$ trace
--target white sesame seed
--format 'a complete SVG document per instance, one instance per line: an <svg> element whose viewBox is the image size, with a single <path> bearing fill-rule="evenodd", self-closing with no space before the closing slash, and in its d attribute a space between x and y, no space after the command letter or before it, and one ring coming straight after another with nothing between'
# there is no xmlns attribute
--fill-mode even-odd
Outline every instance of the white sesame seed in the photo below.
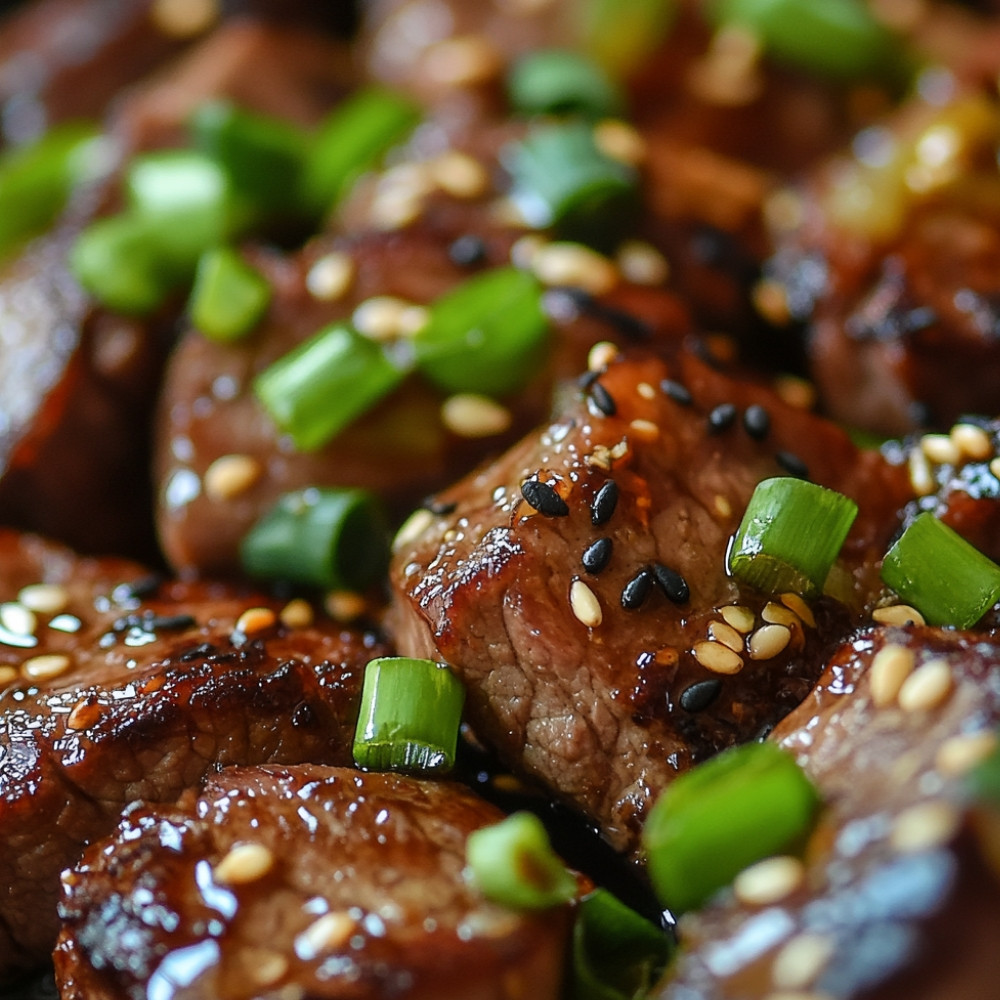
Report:
<svg viewBox="0 0 1000 1000"><path fill-rule="evenodd" d="M791 592L780 594L780 599L783 604L792 611L810 628L816 628L816 623L815 618L811 608L803 598L798 593Z"/></svg>
<svg viewBox="0 0 1000 1000"><path fill-rule="evenodd" d="M161 32L173 38L182 39L190 38L202 33L212 26L219 16L219 3L215 0L154 0L149 12L150 19Z"/></svg>
<svg viewBox="0 0 1000 1000"><path fill-rule="evenodd" d="M271 628L277 623L277 617L273 610L265 607L254 607L246 610L242 613L235 624L234 632L246 636L251 636Z"/></svg>
<svg viewBox="0 0 1000 1000"><path fill-rule="evenodd" d="M921 613L911 606L904 604L896 604L874 609L872 613L872 618L876 623L899 626L916 625L924 625L925 621Z"/></svg>
<svg viewBox="0 0 1000 1000"><path fill-rule="evenodd" d="M988 433L982 428L973 424L965 423L958 423L952 427L949 436L953 444L962 456L970 460L981 461L991 457L994 453L993 443Z"/></svg>
<svg viewBox="0 0 1000 1000"><path fill-rule="evenodd" d="M800 625L800 621L797 615L791 608L784 604L780 604L773 602L768 602L761 611L761 617L766 623L784 625L785 627L790 628Z"/></svg>
<svg viewBox="0 0 1000 1000"><path fill-rule="evenodd" d="M991 460L989 467L990 471L994 477L1000 480L1000 457Z"/></svg>
<svg viewBox="0 0 1000 1000"><path fill-rule="evenodd" d="M248 962L254 981L261 986L272 986L286 975L289 965L288 959L280 953L260 950L255 948L248 957Z"/></svg>
<svg viewBox="0 0 1000 1000"><path fill-rule="evenodd" d="M443 425L454 434L469 439L484 438L502 433L510 428L513 420L511 412L503 405L486 396L470 393L460 393L448 397L441 406L441 420Z"/></svg>
<svg viewBox="0 0 1000 1000"><path fill-rule="evenodd" d="M603 619L603 613L598 599L591 588L582 580L574 579L570 588L570 605L575 616L578 620L589 628L594 628L600 625Z"/></svg>
<svg viewBox="0 0 1000 1000"><path fill-rule="evenodd" d="M219 884L238 885L255 882L272 870L275 860L273 852L265 845L257 843L243 843L234 845L215 867L213 873L214 880Z"/></svg>
<svg viewBox="0 0 1000 1000"><path fill-rule="evenodd" d="M951 737L943 742L939 748L935 757L935 766L943 774L950 777L958 777L965 774L988 757L996 749L998 740L995 733L991 731L982 731L977 733L961 734Z"/></svg>
<svg viewBox="0 0 1000 1000"><path fill-rule="evenodd" d="M612 261L595 251L581 244L566 242L556 242L547 244L536 252L532 262L532 270L538 279L547 285L556 286L566 285L578 287L594 295L600 295L609 291L618 282L618 273Z"/></svg>
<svg viewBox="0 0 1000 1000"><path fill-rule="evenodd" d="M930 463L923 451L916 449L911 449L907 459L907 465L911 487L918 496L925 496L934 492L936 485Z"/></svg>
<svg viewBox="0 0 1000 1000"><path fill-rule="evenodd" d="M349 941L357 927L356 921L349 913L342 911L333 911L319 917L296 937L296 950L307 960L326 952L334 951L344 947Z"/></svg>
<svg viewBox="0 0 1000 1000"><path fill-rule="evenodd" d="M67 672L72 664L69 657L63 654L43 654L26 659L21 665L21 671L23 675L34 680L47 680L56 678Z"/></svg>
<svg viewBox="0 0 1000 1000"><path fill-rule="evenodd" d="M9 631L24 636L34 635L37 627L37 618L33 612L22 604L17 602L4 602L0 607L0 624Z"/></svg>
<svg viewBox="0 0 1000 1000"><path fill-rule="evenodd" d="M926 434L921 438L920 445L922 451L929 460L937 464L945 464L956 465L960 462L961 454L949 436L944 434Z"/></svg>
<svg viewBox="0 0 1000 1000"><path fill-rule="evenodd" d="M103 716L104 710L103 706L94 699L88 697L82 699L75 704L66 721L66 728L72 731L80 731L91 727Z"/></svg>
<svg viewBox="0 0 1000 1000"><path fill-rule="evenodd" d="M353 259L345 252L332 252L319 257L310 268L305 279L307 289L314 298L323 301L335 301L344 296L350 287L355 275L355 265Z"/></svg>
<svg viewBox="0 0 1000 1000"><path fill-rule="evenodd" d="M537 253L550 241L538 233L530 233L520 237L512 244L509 255L512 264L520 270L531 270Z"/></svg>
<svg viewBox="0 0 1000 1000"><path fill-rule="evenodd" d="M422 507L415 510L401 525L394 538L392 545L393 552L414 544L434 523L436 517L427 509Z"/></svg>
<svg viewBox="0 0 1000 1000"><path fill-rule="evenodd" d="M489 184L489 176L481 163L468 154L452 150L430 161L428 165L431 176L438 186L451 195L458 198L469 199L478 197L485 193Z"/></svg>
<svg viewBox="0 0 1000 1000"><path fill-rule="evenodd" d="M20 676L18 669L16 667L3 663L0 667L0 688L3 688L15 682Z"/></svg>
<svg viewBox="0 0 1000 1000"><path fill-rule="evenodd" d="M646 140L634 127L619 119L605 119L595 125L593 131L594 142L598 149L608 157L630 166L638 166L646 159L648 150Z"/></svg>
<svg viewBox="0 0 1000 1000"><path fill-rule="evenodd" d="M715 510L722 519L727 519L733 515L732 506L728 498L721 494L716 494L713 501Z"/></svg>
<svg viewBox="0 0 1000 1000"><path fill-rule="evenodd" d="M368 605L363 595L350 591L331 591L326 595L324 603L327 613L336 621L346 624L357 620L366 612Z"/></svg>
<svg viewBox="0 0 1000 1000"><path fill-rule="evenodd" d="M785 855L768 858L754 864L740 872L734 880L733 887L734 894L740 902L750 905L766 905L782 901L802 884L804 877L804 866L798 858Z"/></svg>
<svg viewBox="0 0 1000 1000"><path fill-rule="evenodd" d="M447 38L433 44L425 50L423 60L425 73L437 83L448 86L468 86L487 82L498 75L503 65L502 57L495 47L487 38L477 35L465 35Z"/></svg>
<svg viewBox="0 0 1000 1000"><path fill-rule="evenodd" d="M630 428L638 439L645 442L655 442L660 436L660 427L654 422L646 419L638 418L631 421L629 425Z"/></svg>
<svg viewBox="0 0 1000 1000"><path fill-rule="evenodd" d="M737 673L743 668L744 664L741 656L729 647L715 641L702 641L694 645L693 654L698 662L707 669L719 674L730 675Z"/></svg>
<svg viewBox="0 0 1000 1000"><path fill-rule="evenodd" d="M652 385L646 382L639 382L636 386L636 391L638 395L647 400L651 401L657 398L657 391Z"/></svg>
<svg viewBox="0 0 1000 1000"><path fill-rule="evenodd" d="M669 266L665 257L656 249L648 243L633 240L624 242L616 254L616 263L621 273L627 280L640 285L654 286L663 284L669 276Z"/></svg>
<svg viewBox="0 0 1000 1000"><path fill-rule="evenodd" d="M619 357L620 351L616 345L607 341L600 341L592 346L588 353L587 364L588 371L599 372L603 371Z"/></svg>
<svg viewBox="0 0 1000 1000"><path fill-rule="evenodd" d="M402 335L405 326L404 317L413 304L397 297L386 295L371 297L358 305L352 316L352 323L359 333L375 341L384 341L396 338Z"/></svg>
<svg viewBox="0 0 1000 1000"><path fill-rule="evenodd" d="M896 817L890 836L890 843L897 850L904 853L917 852L938 847L950 840L959 827L960 817L955 808L942 800L933 800L916 804L902 812Z"/></svg>
<svg viewBox="0 0 1000 1000"><path fill-rule="evenodd" d="M790 629L786 625L776 624L766 624L751 634L747 642L748 653L752 660L765 660L770 659L778 655L787 647L791 637Z"/></svg>
<svg viewBox="0 0 1000 1000"><path fill-rule="evenodd" d="M869 679L872 703L879 708L886 707L894 703L904 682L914 669L915 659L913 651L906 647L892 643L884 645L874 656L869 669Z"/></svg>
<svg viewBox="0 0 1000 1000"><path fill-rule="evenodd" d="M203 477L203 484L206 495L215 501L224 501L233 499L244 493L257 482L263 470L259 461L251 456L243 454L222 455L213 461L206 470Z"/></svg>
<svg viewBox="0 0 1000 1000"><path fill-rule="evenodd" d="M377 192L372 200L369 209L370 222L375 229L389 231L401 229L412 223L420 216L424 206L424 192L390 188Z"/></svg>
<svg viewBox="0 0 1000 1000"><path fill-rule="evenodd" d="M934 658L921 664L904 681L898 693L898 703L903 710L912 712L929 710L940 706L947 699L953 688L953 679L950 666L945 658Z"/></svg>
<svg viewBox="0 0 1000 1000"><path fill-rule="evenodd" d="M776 987L783 989L799 989L807 986L820 975L834 954L835 942L831 937L816 933L802 933L790 939L775 956L772 967L772 981Z"/></svg>
<svg viewBox="0 0 1000 1000"><path fill-rule="evenodd" d="M69 594L65 587L57 584L50 584L40 583L26 586L18 592L18 602L28 609L35 612L53 615L59 614L65 609L69 601Z"/></svg>
<svg viewBox="0 0 1000 1000"><path fill-rule="evenodd" d="M743 652L743 637L735 628L723 621L712 621L707 628L710 639L723 644L738 653Z"/></svg>
<svg viewBox="0 0 1000 1000"><path fill-rule="evenodd" d="M302 598L294 598L287 603L279 614L280 622L290 628L300 628L307 627L313 623L314 619L313 608L309 601Z"/></svg>
<svg viewBox="0 0 1000 1000"><path fill-rule="evenodd" d="M717 609L726 622L739 632L745 634L753 629L755 622L755 615L749 608L739 605L727 605Z"/></svg>
<svg viewBox="0 0 1000 1000"><path fill-rule="evenodd" d="M787 291L781 283L773 279L764 278L755 283L752 290L752 300L758 314L777 326L782 326L788 323L791 317Z"/></svg>

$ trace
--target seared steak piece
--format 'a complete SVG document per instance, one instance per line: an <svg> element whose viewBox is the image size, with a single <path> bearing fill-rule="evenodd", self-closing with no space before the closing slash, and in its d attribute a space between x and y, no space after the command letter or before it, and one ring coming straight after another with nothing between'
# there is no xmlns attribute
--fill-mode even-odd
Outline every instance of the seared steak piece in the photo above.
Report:
<svg viewBox="0 0 1000 1000"><path fill-rule="evenodd" d="M772 737L793 752L825 798L825 809L805 848L802 882L755 903L728 889L702 911L685 916L680 923L682 949L675 973L655 994L665 1000L745 1000L784 991L831 998L876 997L880 1000L940 1000L993 996L1000 973L1000 885L996 868L996 827L981 826L963 793L961 774L995 743L1000 716L1000 651L994 641L966 634L917 627L868 630L836 652L811 696L776 729ZM915 669L897 693L886 684L888 656L912 661Z"/></svg>
<svg viewBox="0 0 1000 1000"><path fill-rule="evenodd" d="M463 877L466 838L472 831L500 820L503 814L458 785L318 766L280 767L229 768L210 778L201 796L188 795L177 807L133 808L124 815L113 837L94 845L75 868L65 873L60 911L65 924L55 955L61 996L83 1000L137 1000L142 997L239 998L293 995L304 1000L325 997L504 1000L514 997L557 998L569 925L568 908L527 916L487 902Z"/></svg>
<svg viewBox="0 0 1000 1000"><path fill-rule="evenodd" d="M396 642L407 655L440 657L454 665L468 686L467 715L474 729L507 763L539 779L598 822L605 836L621 849L633 846L649 802L677 772L730 744L754 738L803 699L819 674L823 647L845 635L849 622L880 589L873 566L897 523L897 510L910 495L905 473L873 453L860 453L836 427L782 403L766 389L733 380L684 351L673 363L637 359L594 372L553 423L523 440L501 459L448 490L400 531L392 568ZM841 596L852 608L823 598L810 609L797 600L753 592L738 585L726 572L726 548L757 482L791 469L856 498L861 510L843 553Z"/></svg>
<svg viewBox="0 0 1000 1000"><path fill-rule="evenodd" d="M136 800L169 803L221 765L236 763L349 762L361 672L368 659L387 651L375 636L320 623L292 627L280 621L281 604L222 586L155 585L141 568L129 563L74 559L66 550L6 531L0 537L0 696L0 881L6 888L0 904L0 977L26 970L42 961L55 940L58 875L91 841L109 832L123 807Z"/></svg>

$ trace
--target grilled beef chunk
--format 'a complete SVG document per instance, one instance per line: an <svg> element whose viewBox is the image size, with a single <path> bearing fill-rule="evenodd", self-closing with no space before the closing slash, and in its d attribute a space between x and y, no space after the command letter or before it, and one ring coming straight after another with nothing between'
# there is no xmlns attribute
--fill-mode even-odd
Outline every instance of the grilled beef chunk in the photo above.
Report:
<svg viewBox="0 0 1000 1000"><path fill-rule="evenodd" d="M793 752L825 798L825 809L804 850L804 878L786 895L752 904L727 889L702 911L685 916L680 923L682 950L674 974L655 995L667 1000L762 997L787 990L828 997L927 1000L990 996L1000 972L996 942L1000 927L1000 873L996 868L996 824L990 829L963 796L961 773L994 744L1000 716L1000 650L994 641L967 634L913 627L866 630L836 653L809 699L777 727L772 737ZM896 693L875 657L910 657L916 668Z"/></svg>
<svg viewBox="0 0 1000 1000"><path fill-rule="evenodd" d="M453 664L468 684L467 714L475 731L511 765L539 779L598 822L606 837L622 849L633 845L650 799L679 771L728 745L752 738L801 702L818 675L824 646L843 636L853 610L822 599L811 610L742 588L726 572L726 547L757 481L805 466L812 480L856 497L861 509L843 556L844 597L856 612L880 588L872 570L910 490L904 473L874 453L859 453L836 427L783 404L765 389L732 380L685 351L671 365L655 359L621 362L588 376L585 387L552 424L525 439L500 460L438 496L437 515L425 510L400 531L393 563L396 641L405 654L439 657Z"/></svg>
<svg viewBox="0 0 1000 1000"><path fill-rule="evenodd" d="M29 968L43 959L55 940L58 872L76 859L87 844L110 831L122 808L136 799L168 803L220 765L238 763L349 762L362 666L387 650L374 636L320 623L294 628L281 623L276 602L219 586L156 585L142 569L128 563L74 559L67 551L34 538L0 534L0 599L4 600L0 646L0 881L6 888L0 907L0 977ZM22 588L38 583L57 585L38 592ZM255 617L240 617L255 606L265 610Z"/></svg>
<svg viewBox="0 0 1000 1000"><path fill-rule="evenodd" d="M123 817L114 836L91 847L79 865L64 874L61 911L65 924L55 955L61 995L68 1000L138 1000L141 996L242 999L268 996L490 1000L558 997L569 920L567 907L541 914L521 914L488 902L463 878L466 838L472 831L503 818L500 812L457 785L325 766L230 768L211 778L199 799L190 794L178 807L132 808Z"/></svg>
<svg viewBox="0 0 1000 1000"><path fill-rule="evenodd" d="M1000 216L998 212L995 148L1000 132L1000 103L986 96L965 94L943 106L913 102L895 120L858 138L852 155L839 158L816 173L809 189L800 192L795 224L777 234L778 249L767 270L783 294L790 316L807 322L809 365L827 411L844 422L888 434L901 434L916 427L946 427L964 413L994 414L1000 361L998 299L1000 295ZM933 144L948 135L950 144L936 160Z"/></svg>

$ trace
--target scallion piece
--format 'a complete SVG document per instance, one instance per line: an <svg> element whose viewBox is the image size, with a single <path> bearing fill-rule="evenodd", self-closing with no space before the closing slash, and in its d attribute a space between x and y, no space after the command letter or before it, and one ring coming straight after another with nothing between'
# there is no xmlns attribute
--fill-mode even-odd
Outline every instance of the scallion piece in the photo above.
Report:
<svg viewBox="0 0 1000 1000"><path fill-rule="evenodd" d="M338 324L325 328L257 376L254 385L256 395L281 431L289 435L299 450L308 451L322 447L353 420L364 413L396 387L407 373L390 359L378 344L365 338L348 326Z"/></svg>
<svg viewBox="0 0 1000 1000"><path fill-rule="evenodd" d="M6 150L0 157L0 257L5 256L20 246L23 241L44 230L62 208L73 186L90 175L98 158L95 125L75 122L56 126L40 139L26 146Z"/></svg>
<svg viewBox="0 0 1000 1000"><path fill-rule="evenodd" d="M461 713L465 697L464 687L446 663L403 657L386 657L370 661L365 668L360 711L353 747L353 756L358 766L374 770L437 772L450 769L454 764Z"/></svg>
<svg viewBox="0 0 1000 1000"><path fill-rule="evenodd" d="M539 910L561 905L573 899L577 891L576 880L552 849L547 832L540 819L531 812L516 812L497 824L479 829L468 836L466 847L466 860L470 878L487 899L508 907L521 910Z"/></svg>
<svg viewBox="0 0 1000 1000"><path fill-rule="evenodd" d="M1000 567L929 511L917 516L893 545L884 558L881 574L883 581L905 601L918 609L930 625L970 628L1000 599Z"/></svg>
<svg viewBox="0 0 1000 1000"><path fill-rule="evenodd" d="M305 163L303 184L305 201L316 214L324 213L339 201L359 174L375 165L386 151L405 137L421 118L420 108L409 99L381 87L368 87L343 102L321 125Z"/></svg>
<svg viewBox="0 0 1000 1000"><path fill-rule="evenodd" d="M857 506L854 501L834 491L794 477L778 477L765 480L757 485L733 540L728 557L728 569L734 577L765 592L793 591L808 596L821 592L827 576L837 557L857 514Z"/></svg>
<svg viewBox="0 0 1000 1000"><path fill-rule="evenodd" d="M885 76L898 69L901 61L900 43L862 0L722 0L714 4L714 20L721 25L737 24L746 28L759 38L766 52L775 58L805 71L845 80L876 76Z"/></svg>
<svg viewBox="0 0 1000 1000"><path fill-rule="evenodd" d="M538 228L552 228L562 238L602 248L612 248L634 219L637 205L638 177L632 167L603 153L596 144L591 127L581 120L535 127L511 153L509 163L513 181L512 195L529 222Z"/></svg>
<svg viewBox="0 0 1000 1000"><path fill-rule="evenodd" d="M556 115L577 114L594 119L619 115L624 109L624 97L619 88L600 67L583 55L569 50L552 49L531 53L520 58L509 71L506 83L509 102L516 111L525 115Z"/></svg>
<svg viewBox="0 0 1000 1000"><path fill-rule="evenodd" d="M632 1000L637 997L644 997L657 979L669 956L669 944L665 934L606 890L599 888L580 899L573 935L573 1000Z"/></svg>
<svg viewBox="0 0 1000 1000"><path fill-rule="evenodd" d="M696 908L750 864L791 848L808 830L820 800L814 788L791 755L773 743L751 743L728 750L676 778L656 800L641 835L652 885L663 904L678 913Z"/></svg>
<svg viewBox="0 0 1000 1000"><path fill-rule="evenodd" d="M412 339L416 363L423 376L448 393L468 392L496 396L520 389L535 372L543 357L548 335L548 323L542 308L542 287L532 275L511 267L503 267L480 273L436 300L429 309L429 321Z"/></svg>
<svg viewBox="0 0 1000 1000"><path fill-rule="evenodd" d="M284 494L275 506L259 520L243 539L240 550L242 566L248 575L262 579L291 582L331 589L361 590L378 578L388 564L388 531L380 503L371 493L360 489L314 487Z"/></svg>
<svg viewBox="0 0 1000 1000"><path fill-rule="evenodd" d="M205 253L199 262L189 304L190 315L194 326L210 339L223 342L235 341L243 337L253 329L266 311L271 299L271 287L265 278L233 249L228 247L219 247Z"/></svg>

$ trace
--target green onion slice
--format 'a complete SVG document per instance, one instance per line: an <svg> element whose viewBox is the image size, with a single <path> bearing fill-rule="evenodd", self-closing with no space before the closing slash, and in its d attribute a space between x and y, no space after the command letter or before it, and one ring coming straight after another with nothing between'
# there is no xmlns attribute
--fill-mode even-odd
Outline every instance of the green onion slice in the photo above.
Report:
<svg viewBox="0 0 1000 1000"><path fill-rule="evenodd" d="M535 127L513 150L508 161L513 180L512 195L527 220L537 228L553 228L559 237L605 249L611 249L636 216L638 177L634 168L603 153L596 144L591 127L581 120Z"/></svg>
<svg viewBox="0 0 1000 1000"><path fill-rule="evenodd" d="M303 184L306 203L318 214L327 211L342 198L358 175L377 164L385 152L404 138L420 120L421 114L419 107L409 99L381 87L368 87L342 103L321 126L305 162Z"/></svg>
<svg viewBox="0 0 1000 1000"><path fill-rule="evenodd" d="M89 123L73 122L56 126L37 141L25 146L6 150L0 156L0 258L15 250L27 239L44 230L57 216L74 186L94 173L99 161L99 142L95 126Z"/></svg>
<svg viewBox="0 0 1000 1000"><path fill-rule="evenodd" d="M470 879L489 900L514 909L525 910L539 910L561 905L573 899L577 891L576 880L552 849L547 832L541 820L531 812L515 812L499 823L474 831L467 839L466 858Z"/></svg>
<svg viewBox="0 0 1000 1000"><path fill-rule="evenodd" d="M554 115L579 114L589 118L611 117L623 113L624 97L620 89L599 66L585 56L569 50L551 49L528 54L519 59L509 71L506 82L509 102L517 112L527 115L549 114Z"/></svg>
<svg viewBox="0 0 1000 1000"><path fill-rule="evenodd" d="M199 262L189 304L191 318L195 327L210 339L222 342L229 342L242 338L256 326L268 308L271 298L271 288L267 280L232 248L218 247L205 253Z"/></svg>
<svg viewBox="0 0 1000 1000"><path fill-rule="evenodd" d="M819 802L817 792L791 755L773 743L752 743L730 749L676 778L656 800L641 835L653 887L663 904L678 913L696 908L750 864L791 848L809 829Z"/></svg>
<svg viewBox="0 0 1000 1000"><path fill-rule="evenodd" d="M318 586L328 589L360 590L377 580L388 564L388 532L385 518L379 502L373 494L361 489L312 487L282 495L276 505L258 521L243 539L240 550L243 569L252 577Z"/></svg>
<svg viewBox="0 0 1000 1000"><path fill-rule="evenodd" d="M573 1000L632 1000L637 997L644 997L658 978L669 956L669 945L666 935L657 927L628 907L608 891L599 888L580 899L573 935Z"/></svg>
<svg viewBox="0 0 1000 1000"><path fill-rule="evenodd" d="M428 380L448 393L468 392L497 396L520 389L536 371L543 357L548 335L548 323L542 308L542 286L532 275L508 266L480 273L436 300L429 309L429 321L412 339L417 367Z"/></svg>
<svg viewBox="0 0 1000 1000"><path fill-rule="evenodd" d="M297 448L303 452L318 449L335 437L342 429L393 390L405 378L406 371L387 356L380 346L344 324L337 324L324 329L270 366L255 379L254 391L280 431L289 435Z"/></svg>
<svg viewBox="0 0 1000 1000"><path fill-rule="evenodd" d="M826 578L838 555L857 513L857 506L854 501L834 491L794 477L778 477L765 480L757 485L730 548L727 567L734 577L765 592L793 591L809 597L821 592Z"/></svg>
<svg viewBox="0 0 1000 1000"><path fill-rule="evenodd" d="M850 80L874 76L885 76L899 69L901 58L899 40L875 17L867 4L857 0L719 0L714 5L714 19L719 25L736 24L746 28L759 38L765 50L776 59L806 71L839 79Z"/></svg>
<svg viewBox="0 0 1000 1000"><path fill-rule="evenodd" d="M881 571L882 580L903 599L918 609L929 624L967 629L974 625L1000 598L1000 567L930 512L924 512L917 516L886 554Z"/></svg>
<svg viewBox="0 0 1000 1000"><path fill-rule="evenodd" d="M386 657L370 661L366 666L361 699L361 706L353 747L354 761L361 767L377 770L432 772L449 770L454 764L461 713L465 697L464 687L446 663L403 657Z"/></svg>

